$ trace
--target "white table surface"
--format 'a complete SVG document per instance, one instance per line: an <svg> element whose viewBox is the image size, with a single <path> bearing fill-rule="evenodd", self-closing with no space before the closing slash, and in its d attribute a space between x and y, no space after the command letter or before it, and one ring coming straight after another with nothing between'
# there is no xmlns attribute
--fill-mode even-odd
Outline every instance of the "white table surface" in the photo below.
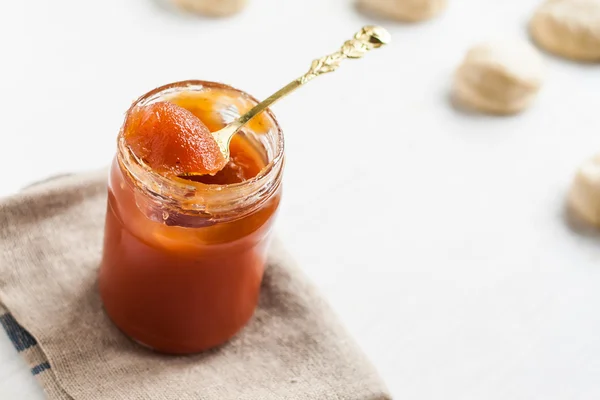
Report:
<svg viewBox="0 0 600 400"><path fill-rule="evenodd" d="M577 164L600 149L600 66L584 66L547 56L547 80L534 107L518 117L499 118L465 114L452 108L447 98L453 70L469 46L488 37L513 36L526 38L526 23L538 0L454 0L442 17L421 25L384 24L393 33L394 45L344 65L337 73L321 78L274 108L288 139L285 196L277 227L288 248L322 290L399 399L600 399L600 234L570 228L564 217L564 196ZM173 81L195 78L228 82L262 98L303 72L312 59L332 51L363 24L375 22L357 13L349 0L254 0L243 14L224 20L192 18L172 12L157 0L49 1L3 1L0 6L0 136L0 195L9 195L27 183L54 173L92 169L107 165L115 150L115 137L129 102L153 87ZM4 334L0 334L0 399L42 399L41 391Z"/></svg>

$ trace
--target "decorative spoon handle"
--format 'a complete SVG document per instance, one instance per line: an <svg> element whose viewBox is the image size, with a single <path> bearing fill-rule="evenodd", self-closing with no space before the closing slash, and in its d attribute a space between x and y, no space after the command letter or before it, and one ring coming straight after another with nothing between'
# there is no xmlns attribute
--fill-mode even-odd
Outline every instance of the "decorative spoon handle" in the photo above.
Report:
<svg viewBox="0 0 600 400"><path fill-rule="evenodd" d="M313 61L309 70L303 75L279 90L222 129L213 133L214 136L222 152L228 160L229 156L229 145L232 137L246 124L253 118L279 100L316 77L323 74L335 71L344 59L357 59L362 57L369 51L387 44L391 41L390 35L384 28L376 26L365 26L360 31L355 34L353 39L346 41L340 49L334 53Z"/></svg>

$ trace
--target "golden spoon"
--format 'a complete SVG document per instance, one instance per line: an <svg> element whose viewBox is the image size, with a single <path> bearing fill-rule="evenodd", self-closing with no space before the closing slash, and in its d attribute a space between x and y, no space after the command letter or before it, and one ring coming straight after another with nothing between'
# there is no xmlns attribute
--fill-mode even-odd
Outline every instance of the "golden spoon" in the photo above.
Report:
<svg viewBox="0 0 600 400"><path fill-rule="evenodd" d="M253 118L262 112L271 105L319 75L335 71L343 60L348 58L353 59L361 58L366 52L384 45L390 43L391 39L390 35L384 28L377 26L365 26L359 32L354 35L354 38L345 42L341 49L334 53L319 59L314 60L308 72L290 83L266 99L255 106L243 115L223 128L212 133L219 146L222 153L227 161L230 156L229 147L232 137L238 132Z"/></svg>

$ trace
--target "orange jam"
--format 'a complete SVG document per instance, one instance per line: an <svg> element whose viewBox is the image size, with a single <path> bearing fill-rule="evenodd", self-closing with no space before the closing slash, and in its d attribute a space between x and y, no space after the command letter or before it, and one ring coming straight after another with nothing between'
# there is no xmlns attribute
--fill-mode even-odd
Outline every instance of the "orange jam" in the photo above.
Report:
<svg viewBox="0 0 600 400"><path fill-rule="evenodd" d="M156 172L169 176L175 176L192 173L213 175L225 167L226 161L210 131L199 118L189 111L170 102L161 101L141 107L135 107L130 111L125 123L123 135L127 144L136 156L142 160Z"/></svg>
<svg viewBox="0 0 600 400"><path fill-rule="evenodd" d="M224 167L213 175L196 176L191 180L180 178L161 169L154 170L150 164L151 153L140 158L127 140L127 123L137 109L161 102L175 104L191 112L212 131L219 129L256 104L256 100L246 94L225 85L199 81L187 81L169 85L152 91L138 100L129 112L119 138L119 147L110 172L103 256L99 273L99 288L105 309L112 320L124 333L139 343L161 352L177 354L195 353L222 344L238 332L251 318L257 303L266 260L266 253L275 215L280 201L283 164L283 142L282 133L273 115L267 111L252 125L234 137L230 146L231 158ZM196 155L184 151L185 157L179 161L193 160ZM164 157L156 166L170 165L171 161Z"/></svg>
<svg viewBox="0 0 600 400"><path fill-rule="evenodd" d="M226 184L239 183L243 182L254 177L265 167L265 163L255 149L245 140L240 137L234 136L230 144L230 158L228 163L218 172L214 175L205 175L186 178L190 180L207 184L217 184L222 185Z"/></svg>

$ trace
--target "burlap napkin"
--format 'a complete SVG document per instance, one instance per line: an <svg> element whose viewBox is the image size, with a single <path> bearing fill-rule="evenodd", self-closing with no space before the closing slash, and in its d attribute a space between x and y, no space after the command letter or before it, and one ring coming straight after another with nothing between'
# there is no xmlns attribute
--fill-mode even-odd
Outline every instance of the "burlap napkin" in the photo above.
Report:
<svg viewBox="0 0 600 400"><path fill-rule="evenodd" d="M258 309L249 325L229 343L215 350L193 356L177 357L160 355L138 346L118 331L104 314L96 287L96 273L100 258L106 200L105 170L97 173L63 177L31 188L0 203L0 300L10 313L0 318L18 350L22 351L50 399L178 399L260 400L279 399L362 399L377 400L390 398L374 369L337 322L331 310L277 243L273 244Z"/></svg>

